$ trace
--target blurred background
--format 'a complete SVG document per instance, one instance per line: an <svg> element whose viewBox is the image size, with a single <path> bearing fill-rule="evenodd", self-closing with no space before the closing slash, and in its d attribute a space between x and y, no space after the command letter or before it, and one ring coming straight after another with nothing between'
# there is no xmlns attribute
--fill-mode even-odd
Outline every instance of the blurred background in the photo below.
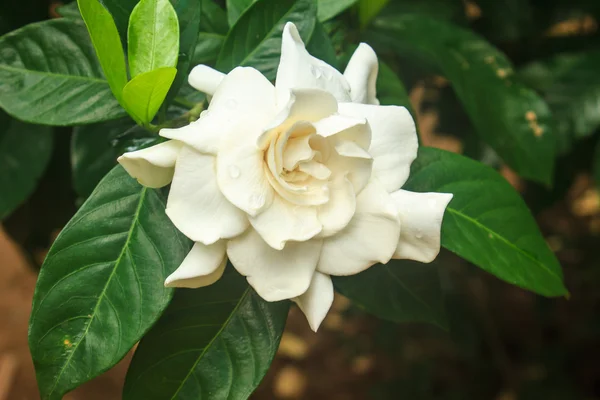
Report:
<svg viewBox="0 0 600 400"><path fill-rule="evenodd" d="M600 199L590 164L599 138L596 125L583 137L566 147L558 161L554 187L550 189L524 181L502 164L491 150L471 137L469 120L444 78L424 71L417 61L398 59L395 68L406 84L422 138L422 144L465 154L494 166L521 193L536 216L545 237L562 264L570 298L546 299L502 282L444 250L436 262L441 279L450 326L448 332L431 325L411 324L399 325L381 321L352 306L345 298L339 296L317 335L312 333L300 311L292 307L278 355L268 374L252 399L400 399L587 400L600 399L600 252ZM0 400L38 400L35 376L27 345L27 326L37 272L53 239L77 209L78 199L72 188L70 156L71 128L56 128L53 157L33 196L0 225ZM533 77L537 76L532 61L566 51L574 53L600 51L600 0L483 0L462 2L465 23L506 53L518 69L527 67ZM48 0L0 0L0 34L34 21L57 17L56 7L62 5ZM65 397L71 400L119 399L129 356L114 369ZM585 107L586 119L600 125L600 60L570 86L556 88L553 99L566 104L587 85L598 84ZM329 28L332 33L352 23L351 15L338 17ZM355 40L350 33L344 40Z"/></svg>

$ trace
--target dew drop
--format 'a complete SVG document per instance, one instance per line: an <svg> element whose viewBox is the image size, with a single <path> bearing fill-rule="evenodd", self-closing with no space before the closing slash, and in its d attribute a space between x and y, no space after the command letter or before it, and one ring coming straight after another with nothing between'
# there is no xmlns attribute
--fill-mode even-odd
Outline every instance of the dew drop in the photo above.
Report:
<svg viewBox="0 0 600 400"><path fill-rule="evenodd" d="M235 165L231 165L229 168L229 174L231 178L236 179L240 177L241 173L240 168Z"/></svg>
<svg viewBox="0 0 600 400"><path fill-rule="evenodd" d="M249 198L250 207L256 210L257 210L264 206L265 202L265 198L263 194L253 193Z"/></svg>
<svg viewBox="0 0 600 400"><path fill-rule="evenodd" d="M423 232L421 230L417 230L415 233L415 237L418 239L422 239L423 237Z"/></svg>

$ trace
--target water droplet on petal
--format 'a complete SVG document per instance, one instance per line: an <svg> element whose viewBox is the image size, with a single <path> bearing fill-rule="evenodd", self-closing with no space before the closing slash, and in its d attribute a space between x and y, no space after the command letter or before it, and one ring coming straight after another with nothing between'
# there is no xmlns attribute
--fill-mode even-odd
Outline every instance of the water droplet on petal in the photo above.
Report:
<svg viewBox="0 0 600 400"><path fill-rule="evenodd" d="M230 99L227 100L225 104L227 108L233 110L237 107L237 103L236 100L230 98Z"/></svg>
<svg viewBox="0 0 600 400"><path fill-rule="evenodd" d="M236 179L241 175L241 171L240 168L234 165L233 165L229 167L229 174L231 178Z"/></svg>
<svg viewBox="0 0 600 400"><path fill-rule="evenodd" d="M418 239L422 239L423 237L423 232L421 230L417 230L415 233L415 237Z"/></svg>
<svg viewBox="0 0 600 400"><path fill-rule="evenodd" d="M265 198L263 194L253 193L249 198L250 207L256 210L257 210L264 206L265 202Z"/></svg>

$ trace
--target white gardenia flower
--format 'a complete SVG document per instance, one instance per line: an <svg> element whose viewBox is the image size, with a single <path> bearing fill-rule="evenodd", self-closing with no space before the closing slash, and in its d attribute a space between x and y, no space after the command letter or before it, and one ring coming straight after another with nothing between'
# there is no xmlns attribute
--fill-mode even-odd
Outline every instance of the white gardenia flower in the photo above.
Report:
<svg viewBox="0 0 600 400"><path fill-rule="evenodd" d="M195 288L215 283L223 273L227 258L263 299L269 301L294 300L304 312L312 329L316 331L331 306L334 293L330 275L342 276L356 274L379 262L386 263L392 258L430 262L439 254L441 222L451 194L410 192L400 189L408 178L410 165L416 157L418 144L414 121L405 107L379 105L375 91L378 63L374 50L362 43L354 54L344 74L308 53L294 25L288 22L283 32L281 57L275 87L256 69L238 67L226 75L204 65L196 66L189 76L190 85L212 97L208 108L197 121L178 129L162 129L160 135L171 140L146 149L125 154L118 159L125 169L143 185L156 188L171 184L166 211L175 226L196 243L182 264L166 281L165 286Z"/></svg>

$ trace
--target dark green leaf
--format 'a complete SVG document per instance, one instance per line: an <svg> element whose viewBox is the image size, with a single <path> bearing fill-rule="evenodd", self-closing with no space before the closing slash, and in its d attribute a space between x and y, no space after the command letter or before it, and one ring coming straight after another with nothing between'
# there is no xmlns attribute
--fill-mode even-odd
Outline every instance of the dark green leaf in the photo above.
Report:
<svg viewBox="0 0 600 400"><path fill-rule="evenodd" d="M310 40L306 46L309 53L315 57L324 61L334 67L338 69L338 60L334 46L325 29L322 23L317 21L312 35Z"/></svg>
<svg viewBox="0 0 600 400"><path fill-rule="evenodd" d="M357 275L345 277L334 277L335 288L354 303L369 312L381 318L396 322L427 322L445 328L447 324L445 313L443 307L443 297L437 271L437 263L427 264L403 260L391 260L387 265L378 264Z"/></svg>
<svg viewBox="0 0 600 400"><path fill-rule="evenodd" d="M53 245L41 269L34 297L29 333L29 343L36 371L38 385L43 399L60 399L67 392L107 370L119 361L155 322L169 303L173 290L163 287L164 280L183 260L189 249L189 243L171 223L164 211L165 201L159 191L142 187L119 166L113 169L100 183L94 192L63 230Z"/></svg>
<svg viewBox="0 0 600 400"><path fill-rule="evenodd" d="M217 59L222 46L225 40L225 36L213 33L200 32L194 53L194 58L191 65L214 63Z"/></svg>
<svg viewBox="0 0 600 400"><path fill-rule="evenodd" d="M493 169L468 158L452 153L436 149L421 148L417 159L412 165L410 177L404 189L419 192L436 192L453 193L454 197L446 211L442 228L442 246L477 265L492 274L508 282L545 296L559 296L568 294L563 284L561 267L545 241L525 203L511 185Z"/></svg>
<svg viewBox="0 0 600 400"><path fill-rule="evenodd" d="M2 189L0 195L0 221L7 216L33 192L50 159L52 153L53 143L52 128L27 124L13 119L4 113L0 111L0 185Z"/></svg>
<svg viewBox="0 0 600 400"><path fill-rule="evenodd" d="M417 15L404 15L387 18L377 18L376 23L379 41L393 43L400 51L403 45L425 54L436 63L449 80L468 113L480 137L494 148L507 164L522 176L548 185L552 180L555 152L555 136L551 124L552 120L548 106L533 90L520 83L515 77L511 64L504 55L484 40L473 33L443 21Z"/></svg>
<svg viewBox="0 0 600 400"><path fill-rule="evenodd" d="M591 51L584 53L559 55L549 60L532 63L519 72L520 77L537 89L542 92L551 109L555 122L559 152L564 153L569 151L576 140L590 136L600 127L600 63L600 51Z"/></svg>
<svg viewBox="0 0 600 400"><path fill-rule="evenodd" d="M171 304L159 321L143 339L138 347L127 375L123 400L204 399L247 399L266 373L278 347L287 316L289 302L268 303L259 297L248 285L245 279L229 265L222 278L213 285L193 290L186 289L178 290Z"/></svg>
<svg viewBox="0 0 600 400"><path fill-rule="evenodd" d="M388 65L381 61L379 63L379 71L377 79L377 96L382 105L397 105L406 107L415 118L415 114L412 108L409 96L402 82Z"/></svg>
<svg viewBox="0 0 600 400"><path fill-rule="evenodd" d="M128 118L108 122L75 127L71 142L71 161L73 185L78 195L88 197L100 181L117 163L117 158L124 152L114 142L136 127L135 123Z"/></svg>
<svg viewBox="0 0 600 400"><path fill-rule="evenodd" d="M173 82L177 73L177 69L168 67L158 69L138 75L129 82L125 87L123 91L123 101L125 106L132 117L140 124L144 125L152 121L163 102Z"/></svg>
<svg viewBox="0 0 600 400"><path fill-rule="evenodd" d="M359 19L361 28L365 27L370 23L372 19L378 15L380 11L384 8L386 4L390 2L390 0L359 0Z"/></svg>
<svg viewBox="0 0 600 400"><path fill-rule="evenodd" d="M216 67L224 72L228 72L239 65L255 67L269 79L274 79L280 58L281 36L286 22L292 22L296 24L302 38L306 41L311 37L316 21L316 3L312 0L281 0L276 2L268 0L258 0L241 17L230 31L221 50Z"/></svg>
<svg viewBox="0 0 600 400"><path fill-rule="evenodd" d="M235 25L241 14L253 4L256 0L227 0L226 2L228 22L231 27Z"/></svg>
<svg viewBox="0 0 600 400"><path fill-rule="evenodd" d="M356 3L359 0L318 0L318 20L322 22L329 20L333 18Z"/></svg>
<svg viewBox="0 0 600 400"><path fill-rule="evenodd" d="M128 80L124 54L118 31L112 17L106 8L97 0L78 0L79 9L84 20L99 60L110 87L117 100L121 101L122 91Z"/></svg>
<svg viewBox="0 0 600 400"><path fill-rule="evenodd" d="M83 21L64 19L56 19L30 25L0 37L0 106L10 114L24 121L50 125L65 125L82 124L113 119L124 116L125 112L120 106L112 94L98 62Z"/></svg>
<svg viewBox="0 0 600 400"><path fill-rule="evenodd" d="M229 32L229 27L227 17L227 13L212 0L202 0L202 17L200 23L200 30L204 32L215 33L225 35Z"/></svg>
<svg viewBox="0 0 600 400"><path fill-rule="evenodd" d="M56 12L61 16L66 18L81 19L81 14L79 10L78 5L76 1L74 1L74 2L57 7Z"/></svg>
<svg viewBox="0 0 600 400"><path fill-rule="evenodd" d="M486 37L495 41L515 41L532 34L535 28L534 9L529 0L479 0L477 3L481 11L481 18L477 19L474 26ZM545 11L540 9L535 11L539 15Z"/></svg>
<svg viewBox="0 0 600 400"><path fill-rule="evenodd" d="M179 50L179 25L176 13L169 0L141 0L131 13L128 31L128 49L130 72L132 78L140 74L164 67L176 67Z"/></svg>

